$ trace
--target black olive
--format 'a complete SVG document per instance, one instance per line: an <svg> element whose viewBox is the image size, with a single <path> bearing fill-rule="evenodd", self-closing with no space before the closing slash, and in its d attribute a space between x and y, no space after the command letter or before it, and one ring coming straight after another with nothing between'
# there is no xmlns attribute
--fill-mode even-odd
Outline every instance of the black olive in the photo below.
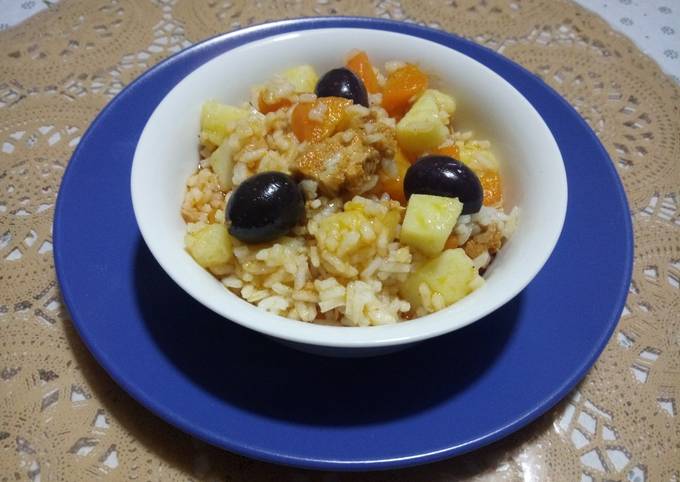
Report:
<svg viewBox="0 0 680 482"><path fill-rule="evenodd" d="M356 104L362 105L369 108L368 96L366 89L363 83L353 72L346 68L338 68L329 71L321 77L316 86L315 92L318 97L340 97L352 100Z"/></svg>
<svg viewBox="0 0 680 482"><path fill-rule="evenodd" d="M480 180L472 170L464 164L448 156L434 155L428 155L422 157L409 167L404 178L404 191L407 199L413 194L425 194L448 197L457 197L463 204L462 214L470 214L478 212L481 208L483 199L483 190Z"/></svg>
<svg viewBox="0 0 680 482"><path fill-rule="evenodd" d="M246 243L259 243L273 240L283 235L299 222L304 213L304 197L301 189L296 183L291 176L280 172L265 172L254 175L243 182L235 189L230 198L227 207L227 217L230 222L229 231L232 236Z"/></svg>

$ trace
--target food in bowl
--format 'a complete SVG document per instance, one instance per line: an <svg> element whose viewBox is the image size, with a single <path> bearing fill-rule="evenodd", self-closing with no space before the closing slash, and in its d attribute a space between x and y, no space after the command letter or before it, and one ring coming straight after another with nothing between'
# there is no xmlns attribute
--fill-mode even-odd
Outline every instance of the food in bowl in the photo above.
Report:
<svg viewBox="0 0 680 482"><path fill-rule="evenodd" d="M181 210L188 227L184 245L191 256L236 295L266 311L306 322L353 326L390 324L434 313L462 299L485 283L482 275L517 226L519 209L504 210L500 165L488 141L473 139L473 133L455 131L456 100L450 93L430 88L430 77L415 64L398 61L386 62L384 73L374 67L365 52L350 52L344 67L331 70L319 78L313 66L301 65L286 70L252 89L251 100L238 107L208 101L202 106L200 140L201 161L189 179Z"/></svg>

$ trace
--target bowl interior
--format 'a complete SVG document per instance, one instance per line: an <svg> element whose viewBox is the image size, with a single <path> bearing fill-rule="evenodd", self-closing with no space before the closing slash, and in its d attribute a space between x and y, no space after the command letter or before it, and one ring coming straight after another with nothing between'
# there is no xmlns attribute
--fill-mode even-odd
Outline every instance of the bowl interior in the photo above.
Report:
<svg viewBox="0 0 680 482"><path fill-rule="evenodd" d="M384 346L416 341L454 330L479 319L511 299L529 283L547 260L560 234L566 210L567 194L566 177L560 152L550 131L530 103L501 77L473 59L439 44L403 34L365 29L346 28L299 31L268 38L226 52L208 62L183 79L169 92L150 117L138 143L132 167L131 187L134 211L142 234L150 250L167 273L188 293L214 311L234 321L267 334L291 341L323 346L356 347ZM381 66L386 60L402 60L417 63L434 77L433 85L453 95L459 104L454 119L457 130L473 129L477 138L489 140L502 165L506 211L516 205L522 209L519 228L497 257L486 275L487 283L469 296L443 311L418 319L389 326L365 328L328 327L290 320L263 312L229 292L211 275L197 265L184 249L185 225L180 213L185 181L195 168L198 160L199 113L202 103L209 98L237 105L249 99L251 86L265 81L278 71L297 64L310 63L320 73L343 64L345 55L354 48L365 49L375 64Z"/></svg>

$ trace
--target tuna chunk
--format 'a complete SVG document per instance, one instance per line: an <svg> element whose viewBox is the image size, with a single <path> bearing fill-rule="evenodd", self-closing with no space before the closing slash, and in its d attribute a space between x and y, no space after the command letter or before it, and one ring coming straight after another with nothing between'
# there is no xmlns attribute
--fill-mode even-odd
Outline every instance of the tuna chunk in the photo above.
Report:
<svg viewBox="0 0 680 482"><path fill-rule="evenodd" d="M496 253L501 248L503 235L496 225L490 225L486 230L474 236L463 245L463 248L468 256L474 259L485 251L487 251L491 254Z"/></svg>
<svg viewBox="0 0 680 482"><path fill-rule="evenodd" d="M377 150L363 143L361 134L357 131L349 130L337 134L320 142L309 144L304 152L295 162L292 167L292 171L300 176L318 181L321 191L328 195L335 196L344 192L351 194L359 194L373 187L377 179L375 173L379 160L379 154Z"/></svg>

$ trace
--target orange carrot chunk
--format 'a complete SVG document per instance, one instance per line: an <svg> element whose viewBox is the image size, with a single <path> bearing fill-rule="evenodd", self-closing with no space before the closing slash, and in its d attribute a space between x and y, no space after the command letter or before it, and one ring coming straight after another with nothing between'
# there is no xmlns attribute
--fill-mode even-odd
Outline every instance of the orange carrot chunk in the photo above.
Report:
<svg viewBox="0 0 680 482"><path fill-rule="evenodd" d="M318 142L325 138L334 134L337 128L345 118L345 108L352 104L351 100L338 97L325 97L317 99L311 103L301 103L296 106L292 114L292 128L295 135L299 141L303 141ZM312 118L309 117L312 112Z"/></svg>
<svg viewBox="0 0 680 482"><path fill-rule="evenodd" d="M389 75L386 81L383 93L382 105L391 117L401 118L407 111L414 100L423 92L427 89L428 83L428 77L416 66L412 64L407 64Z"/></svg>
<svg viewBox="0 0 680 482"><path fill-rule="evenodd" d="M498 171L485 170L478 174L483 190L483 205L488 206L495 205L501 202L502 198L501 180Z"/></svg>
<svg viewBox="0 0 680 482"><path fill-rule="evenodd" d="M459 159L459 148L455 145L451 145L449 146L437 148L435 152L433 153L451 157L457 160Z"/></svg>
<svg viewBox="0 0 680 482"><path fill-rule="evenodd" d="M380 87L375 73L366 53L364 51L360 51L347 61L347 67L362 80L369 94L372 94L380 92Z"/></svg>
<svg viewBox="0 0 680 482"><path fill-rule="evenodd" d="M290 100L286 99L277 99L274 103L270 104L266 102L262 91L258 98L258 110L264 114L276 111L284 107L287 107L291 105Z"/></svg>

